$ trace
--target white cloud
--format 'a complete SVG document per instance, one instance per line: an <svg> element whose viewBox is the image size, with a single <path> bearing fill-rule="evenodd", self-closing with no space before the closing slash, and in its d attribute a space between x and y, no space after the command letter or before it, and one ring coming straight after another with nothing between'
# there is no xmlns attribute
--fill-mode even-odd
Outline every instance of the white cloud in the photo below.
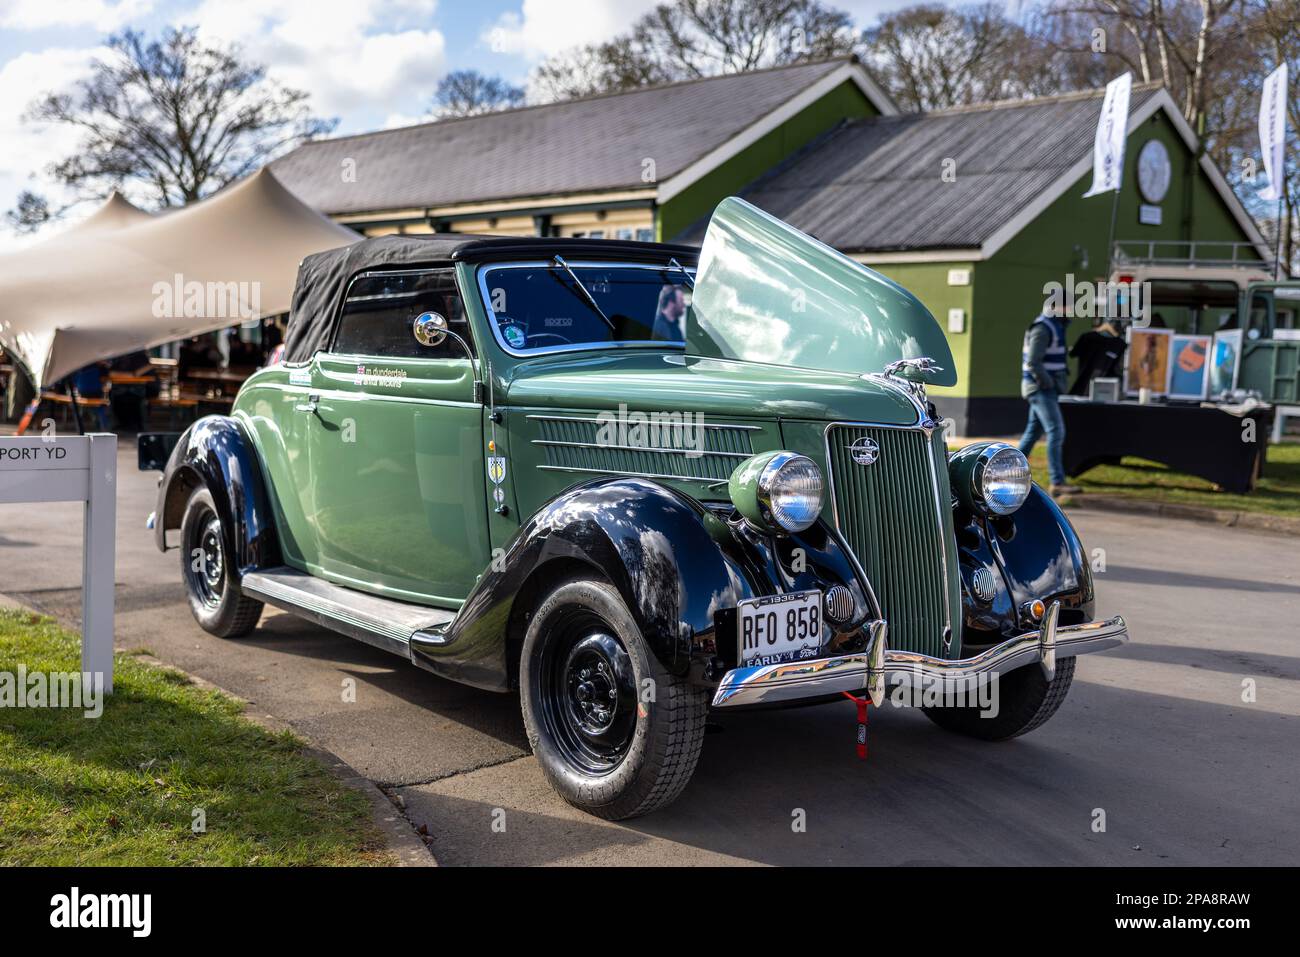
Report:
<svg viewBox="0 0 1300 957"><path fill-rule="evenodd" d="M269 74L280 82L310 92L312 106L317 115L343 116L345 130L369 129L395 110L421 109L428 103L445 68L445 39L440 31L419 26L432 20L436 5L432 0L205 0L193 14L178 19L198 25L202 37L240 43L251 59L267 64Z"/></svg>
<svg viewBox="0 0 1300 957"><path fill-rule="evenodd" d="M154 0L0 0L0 27L18 30L34 30L58 27L91 27L100 31L111 32L150 12L154 5Z"/></svg>
<svg viewBox="0 0 1300 957"><path fill-rule="evenodd" d="M22 118L29 105L43 93L64 88L86 75L103 48L72 49L66 48L50 48L37 52L23 53L0 65L0 142L6 146L0 153L0 214L12 207L20 190L29 189L48 196L53 205L61 201L63 191L44 177L44 170L48 165L67 156L78 147L79 135L74 129L24 122ZM23 243L5 224L0 226L0 249L11 248Z"/></svg>
<svg viewBox="0 0 1300 957"><path fill-rule="evenodd" d="M520 55L534 61L573 47L609 39L628 30L634 22L656 5L656 0L522 0L521 11L502 14L495 25L483 35L482 39L494 52Z"/></svg>

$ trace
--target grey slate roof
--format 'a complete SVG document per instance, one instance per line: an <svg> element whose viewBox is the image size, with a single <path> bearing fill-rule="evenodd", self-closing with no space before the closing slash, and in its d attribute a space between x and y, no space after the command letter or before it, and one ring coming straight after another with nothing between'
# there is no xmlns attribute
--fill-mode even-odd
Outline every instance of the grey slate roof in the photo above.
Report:
<svg viewBox="0 0 1300 957"><path fill-rule="evenodd" d="M304 144L271 164L277 178L303 201L327 214L358 213L523 197L642 187L643 159L652 157L659 182L674 175L845 63L848 57L661 86ZM342 172L344 159L355 160L356 182L343 182Z"/></svg>
<svg viewBox="0 0 1300 957"><path fill-rule="evenodd" d="M1104 91L990 104L934 112L848 121L818 139L741 193L746 200L843 252L869 252L978 247L1084 157L1091 154ZM1129 110L1136 110L1159 91L1157 86L1134 86ZM675 240L702 242L706 221L700 221ZM940 181L945 158L956 160L955 182Z"/></svg>

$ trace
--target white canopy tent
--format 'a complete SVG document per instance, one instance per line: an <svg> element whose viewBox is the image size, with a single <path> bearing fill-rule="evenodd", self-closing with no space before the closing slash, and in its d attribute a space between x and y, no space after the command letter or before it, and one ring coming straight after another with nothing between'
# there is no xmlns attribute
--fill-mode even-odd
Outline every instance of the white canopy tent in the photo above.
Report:
<svg viewBox="0 0 1300 957"><path fill-rule="evenodd" d="M56 237L0 258L0 345L26 367L38 390L90 363L264 316L288 312L299 262L305 255L352 243L361 237L304 205L266 169L194 205L156 216L143 212L115 193L92 217Z"/></svg>

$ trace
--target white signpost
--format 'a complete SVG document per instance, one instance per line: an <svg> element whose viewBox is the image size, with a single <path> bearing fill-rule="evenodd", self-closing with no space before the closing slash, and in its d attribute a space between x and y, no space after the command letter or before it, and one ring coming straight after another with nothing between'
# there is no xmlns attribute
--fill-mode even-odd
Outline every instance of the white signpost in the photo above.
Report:
<svg viewBox="0 0 1300 957"><path fill-rule="evenodd" d="M116 467L116 436L110 433L79 436L0 437L0 504L84 501L82 581L82 672L101 676L105 693L112 690L114 618Z"/></svg>

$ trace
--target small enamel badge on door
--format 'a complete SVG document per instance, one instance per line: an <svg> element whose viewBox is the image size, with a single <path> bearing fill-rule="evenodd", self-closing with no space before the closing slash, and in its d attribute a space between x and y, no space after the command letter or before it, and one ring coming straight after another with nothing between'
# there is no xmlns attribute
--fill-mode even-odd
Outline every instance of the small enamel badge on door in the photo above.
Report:
<svg viewBox="0 0 1300 957"><path fill-rule="evenodd" d="M505 457L492 456L487 457L487 471L489 479L495 484L499 485L504 481L507 472L506 461Z"/></svg>

